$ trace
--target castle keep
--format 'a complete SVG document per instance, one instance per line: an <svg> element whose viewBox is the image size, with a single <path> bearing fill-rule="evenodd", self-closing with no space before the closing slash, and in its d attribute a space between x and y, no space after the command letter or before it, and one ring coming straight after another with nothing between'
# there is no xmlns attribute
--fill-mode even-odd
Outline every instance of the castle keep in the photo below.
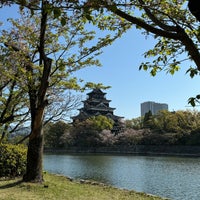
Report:
<svg viewBox="0 0 200 200"><path fill-rule="evenodd" d="M107 100L105 96L106 96L106 93L103 92L99 89L92 89L94 90L89 93L87 93L88 98L84 101L83 102L84 107L78 110L80 111L78 115L72 118L74 123L77 120L81 121L85 120L90 117L95 116L102 115L107 117L113 120L114 122L114 124L112 132L117 133L123 128L123 124L122 121L123 117L121 117L114 115L113 111L116 109L109 106L110 100Z"/></svg>

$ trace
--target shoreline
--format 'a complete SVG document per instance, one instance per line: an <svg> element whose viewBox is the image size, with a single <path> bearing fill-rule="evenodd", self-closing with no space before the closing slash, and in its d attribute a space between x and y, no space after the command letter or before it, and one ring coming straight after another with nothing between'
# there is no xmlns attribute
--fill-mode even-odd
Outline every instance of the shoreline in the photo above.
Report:
<svg viewBox="0 0 200 200"><path fill-rule="evenodd" d="M118 188L113 187L109 185L103 185L96 182L70 180L67 176L60 175L48 173L44 173L44 178L45 182L40 184L34 183L24 182L20 182L21 178L12 179L8 180L0 181L0 189L2 189L1 193L0 200L11 199L21 200L32 199L37 200L46 199L53 200L57 199L62 200L68 200L72 199L77 200L100 200L98 199L107 200L118 200L122 199L127 200L135 200L139 199L144 200L150 200L154 199L156 200L167 199L167 198L154 195L146 193L134 191L135 190L126 190Z"/></svg>
<svg viewBox="0 0 200 200"><path fill-rule="evenodd" d="M46 148L44 149L44 153L57 153L64 154L62 153L75 154L93 154L102 155L100 154L107 155L125 155L146 156L167 156L188 157L200 157L200 146L170 146L150 145L134 145L136 146L128 147L124 146L106 147L88 147L90 148L82 147L61 148Z"/></svg>

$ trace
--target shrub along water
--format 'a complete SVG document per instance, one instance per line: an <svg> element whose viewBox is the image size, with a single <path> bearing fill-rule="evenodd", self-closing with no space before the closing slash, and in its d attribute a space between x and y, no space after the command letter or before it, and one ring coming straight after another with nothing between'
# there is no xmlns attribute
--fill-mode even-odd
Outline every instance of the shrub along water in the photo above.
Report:
<svg viewBox="0 0 200 200"><path fill-rule="evenodd" d="M0 144L0 177L12 177L21 176L25 173L26 167L26 160L27 148L23 145L4 144Z"/></svg>

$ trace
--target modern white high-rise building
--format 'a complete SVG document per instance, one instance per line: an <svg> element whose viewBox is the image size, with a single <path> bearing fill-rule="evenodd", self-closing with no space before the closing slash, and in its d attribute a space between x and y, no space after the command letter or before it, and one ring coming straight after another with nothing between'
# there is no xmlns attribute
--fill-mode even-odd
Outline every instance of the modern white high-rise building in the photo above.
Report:
<svg viewBox="0 0 200 200"><path fill-rule="evenodd" d="M163 110L168 110L168 104L164 103L157 103L152 101L149 101L141 103L141 116L143 116L150 111L151 111L152 115L154 115L158 113L158 111Z"/></svg>

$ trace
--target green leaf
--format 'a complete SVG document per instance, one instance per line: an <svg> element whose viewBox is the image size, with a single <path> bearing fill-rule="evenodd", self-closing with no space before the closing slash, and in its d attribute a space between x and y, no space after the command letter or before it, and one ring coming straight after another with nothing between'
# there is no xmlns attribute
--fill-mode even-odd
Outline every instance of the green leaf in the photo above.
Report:
<svg viewBox="0 0 200 200"><path fill-rule="evenodd" d="M91 15L87 13L88 14L85 14L86 19L90 21L92 21L92 19Z"/></svg>
<svg viewBox="0 0 200 200"><path fill-rule="evenodd" d="M169 73L172 75L174 75L174 73L178 71L180 68L178 65L175 65L174 64L170 65L171 69L170 67Z"/></svg>
<svg viewBox="0 0 200 200"><path fill-rule="evenodd" d="M150 72L150 73L152 76L156 76L157 72L157 70L160 68L156 66L154 67L153 68Z"/></svg>
<svg viewBox="0 0 200 200"><path fill-rule="evenodd" d="M66 19L62 17L61 20L61 25L64 26L66 25Z"/></svg>
<svg viewBox="0 0 200 200"><path fill-rule="evenodd" d="M147 61L146 63L142 63L139 67L139 70L143 70L142 69L146 71L148 70L148 65L149 63Z"/></svg>
<svg viewBox="0 0 200 200"><path fill-rule="evenodd" d="M198 70L199 69L195 68L190 67L186 72L187 74L188 72L191 78L192 78L196 75L198 74Z"/></svg>
<svg viewBox="0 0 200 200"><path fill-rule="evenodd" d="M58 8L54 8L53 10L54 18L56 18L60 17L61 13L61 10Z"/></svg>
<svg viewBox="0 0 200 200"><path fill-rule="evenodd" d="M196 98L192 97L190 99L189 97L188 103L193 107L195 107L196 103L195 104L195 99Z"/></svg>

